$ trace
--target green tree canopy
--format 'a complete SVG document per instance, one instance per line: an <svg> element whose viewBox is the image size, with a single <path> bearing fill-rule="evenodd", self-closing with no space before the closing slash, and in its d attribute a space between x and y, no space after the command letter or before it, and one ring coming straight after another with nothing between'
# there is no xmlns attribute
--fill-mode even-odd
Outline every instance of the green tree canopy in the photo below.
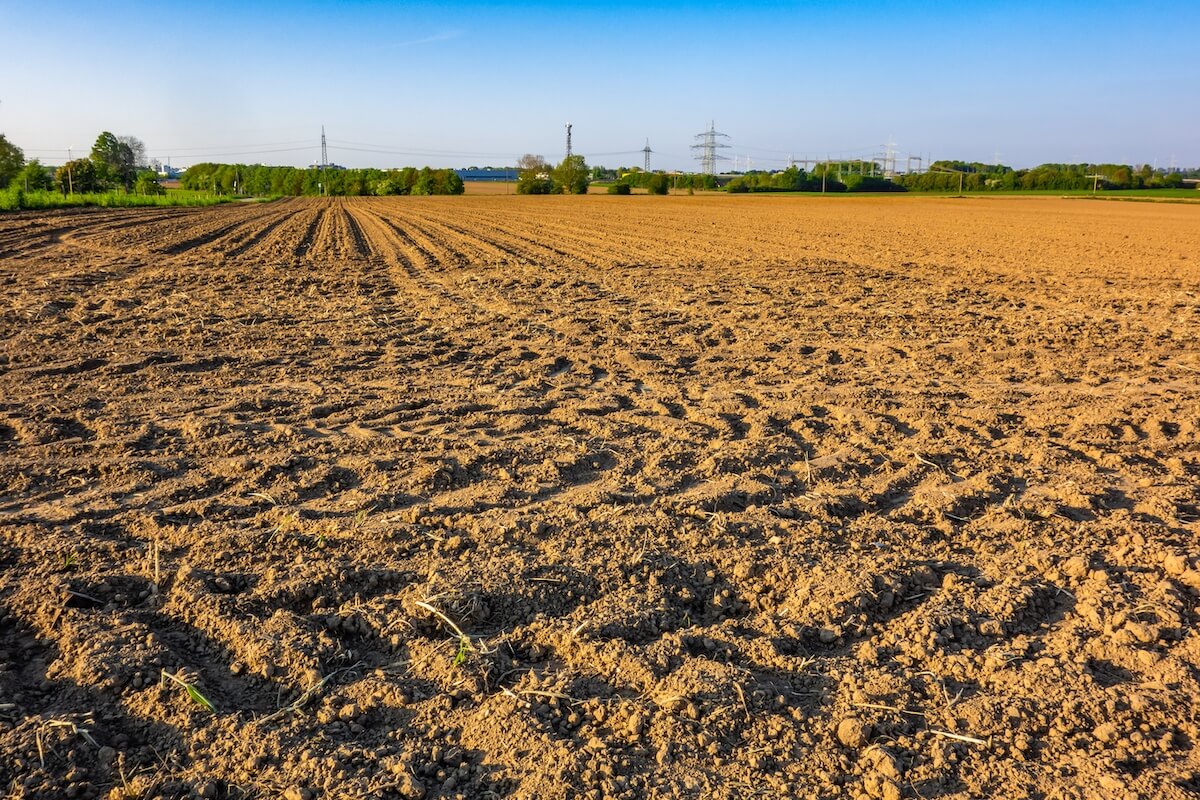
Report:
<svg viewBox="0 0 1200 800"><path fill-rule="evenodd" d="M526 154L518 160L518 177L515 190L519 194L547 194L552 191L553 185L550 175L550 169L542 156L531 154Z"/></svg>
<svg viewBox="0 0 1200 800"><path fill-rule="evenodd" d="M68 162L56 170L55 181L62 192L89 193L102 191L106 188L100 177L95 163L89 159L78 159Z"/></svg>
<svg viewBox="0 0 1200 800"><path fill-rule="evenodd" d="M53 188L54 183L52 173L35 158L26 163L19 173L12 179L12 184L27 191L48 190Z"/></svg>
<svg viewBox="0 0 1200 800"><path fill-rule="evenodd" d="M96 173L100 181L107 186L121 186L128 190L132 188L137 173L136 154L133 147L121 137L106 131L99 135L92 149L90 157L96 168Z"/></svg>
<svg viewBox="0 0 1200 800"><path fill-rule="evenodd" d="M0 186L6 186L20 171L24 163L23 150L8 141L4 135L0 133Z"/></svg>
<svg viewBox="0 0 1200 800"><path fill-rule="evenodd" d="M256 195L313 195L322 194L334 196L434 194L463 194L464 183L452 169L408 168L386 170L376 169L326 169L237 164L206 163L192 165L182 175L181 184L184 189L215 192L225 194L234 193Z"/></svg>
<svg viewBox="0 0 1200 800"><path fill-rule="evenodd" d="M582 155L573 155L565 158L551 173L552 191L556 193L567 194L587 194L591 173Z"/></svg>
<svg viewBox="0 0 1200 800"><path fill-rule="evenodd" d="M648 175L645 181L645 187L648 193L654 195L666 195L669 193L670 183L668 176L661 173L653 173Z"/></svg>
<svg viewBox="0 0 1200 800"><path fill-rule="evenodd" d="M166 192L165 188L159 183L157 173L151 170L145 170L138 173L133 191L140 195L164 195Z"/></svg>

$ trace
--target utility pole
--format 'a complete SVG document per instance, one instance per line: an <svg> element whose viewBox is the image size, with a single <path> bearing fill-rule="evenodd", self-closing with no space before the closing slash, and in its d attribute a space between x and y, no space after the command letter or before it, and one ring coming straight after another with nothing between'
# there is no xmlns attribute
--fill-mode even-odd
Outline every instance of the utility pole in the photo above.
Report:
<svg viewBox="0 0 1200 800"><path fill-rule="evenodd" d="M1091 174L1084 177L1092 178L1094 182L1093 185L1092 195L1095 195L1097 193L1099 180L1104 178L1105 176L1098 174Z"/></svg>
<svg viewBox="0 0 1200 800"><path fill-rule="evenodd" d="M645 146L642 151L644 154L644 171L648 173L650 170L650 156L653 151L651 150L647 137Z"/></svg>
<svg viewBox="0 0 1200 800"><path fill-rule="evenodd" d="M572 124L568 122L566 125L566 158L570 159L572 155Z"/></svg>
<svg viewBox="0 0 1200 800"><path fill-rule="evenodd" d="M72 156L72 148L68 145L68 160L67 164L69 189L69 193L73 195Z"/></svg>
<svg viewBox="0 0 1200 800"><path fill-rule="evenodd" d="M932 171L951 173L957 173L959 176L959 198L964 196L963 190L965 172L966 171L942 167L937 167L932 169Z"/></svg>
<svg viewBox="0 0 1200 800"><path fill-rule="evenodd" d="M716 175L716 161L721 160L727 160L727 157L717 154L718 149L731 147L723 142L718 141L718 137L729 138L726 134L720 133L715 130L715 122L710 122L710 128L705 132L697 134L694 138L700 141L690 147L699 153L695 158L701 161L703 174Z"/></svg>

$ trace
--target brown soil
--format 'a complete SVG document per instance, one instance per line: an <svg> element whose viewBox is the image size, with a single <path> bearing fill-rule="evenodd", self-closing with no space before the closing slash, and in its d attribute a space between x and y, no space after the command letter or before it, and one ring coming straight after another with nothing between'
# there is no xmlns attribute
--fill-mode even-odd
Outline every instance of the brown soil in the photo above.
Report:
<svg viewBox="0 0 1200 800"><path fill-rule="evenodd" d="M696 197L305 199L194 210L108 210L6 215L0 225L0 793L12 798L281 798L1200 797L1200 262L1197 208L1045 199L743 198Z"/></svg>

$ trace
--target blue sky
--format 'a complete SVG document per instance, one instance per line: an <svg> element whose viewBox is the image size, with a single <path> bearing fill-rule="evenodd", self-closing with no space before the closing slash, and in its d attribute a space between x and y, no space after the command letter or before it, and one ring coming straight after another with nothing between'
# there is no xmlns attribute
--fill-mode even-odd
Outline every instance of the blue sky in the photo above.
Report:
<svg viewBox="0 0 1200 800"><path fill-rule="evenodd" d="M868 157L892 139L901 160L916 154L1028 166L1052 160L1200 165L1200 58L1194 54L1200 2L1119 3L671 3L489 4L364 2L310 3L206 2L180 6L134 2L0 2L6 54L0 67L0 133L48 164L88 151L100 130L136 135L151 155L181 166L204 160L305 165L319 159L320 126L327 128L330 160L349 166L510 164L524 151L561 159L567 121L573 124L575 150L594 164L641 164L640 150L649 138L655 168L693 168L692 138L714 120L741 167L780 168L789 158Z"/></svg>

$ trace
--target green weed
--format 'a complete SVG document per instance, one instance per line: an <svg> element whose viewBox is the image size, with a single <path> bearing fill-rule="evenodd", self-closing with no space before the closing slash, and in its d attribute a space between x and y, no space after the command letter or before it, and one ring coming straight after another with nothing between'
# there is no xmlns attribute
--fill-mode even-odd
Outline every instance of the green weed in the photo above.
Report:
<svg viewBox="0 0 1200 800"><path fill-rule="evenodd" d="M174 674L170 673L163 669L161 673L163 679L168 679L175 683L183 688L192 701L204 708L211 713L216 714L215 706L200 692L195 683L188 679L191 677L181 672Z"/></svg>

